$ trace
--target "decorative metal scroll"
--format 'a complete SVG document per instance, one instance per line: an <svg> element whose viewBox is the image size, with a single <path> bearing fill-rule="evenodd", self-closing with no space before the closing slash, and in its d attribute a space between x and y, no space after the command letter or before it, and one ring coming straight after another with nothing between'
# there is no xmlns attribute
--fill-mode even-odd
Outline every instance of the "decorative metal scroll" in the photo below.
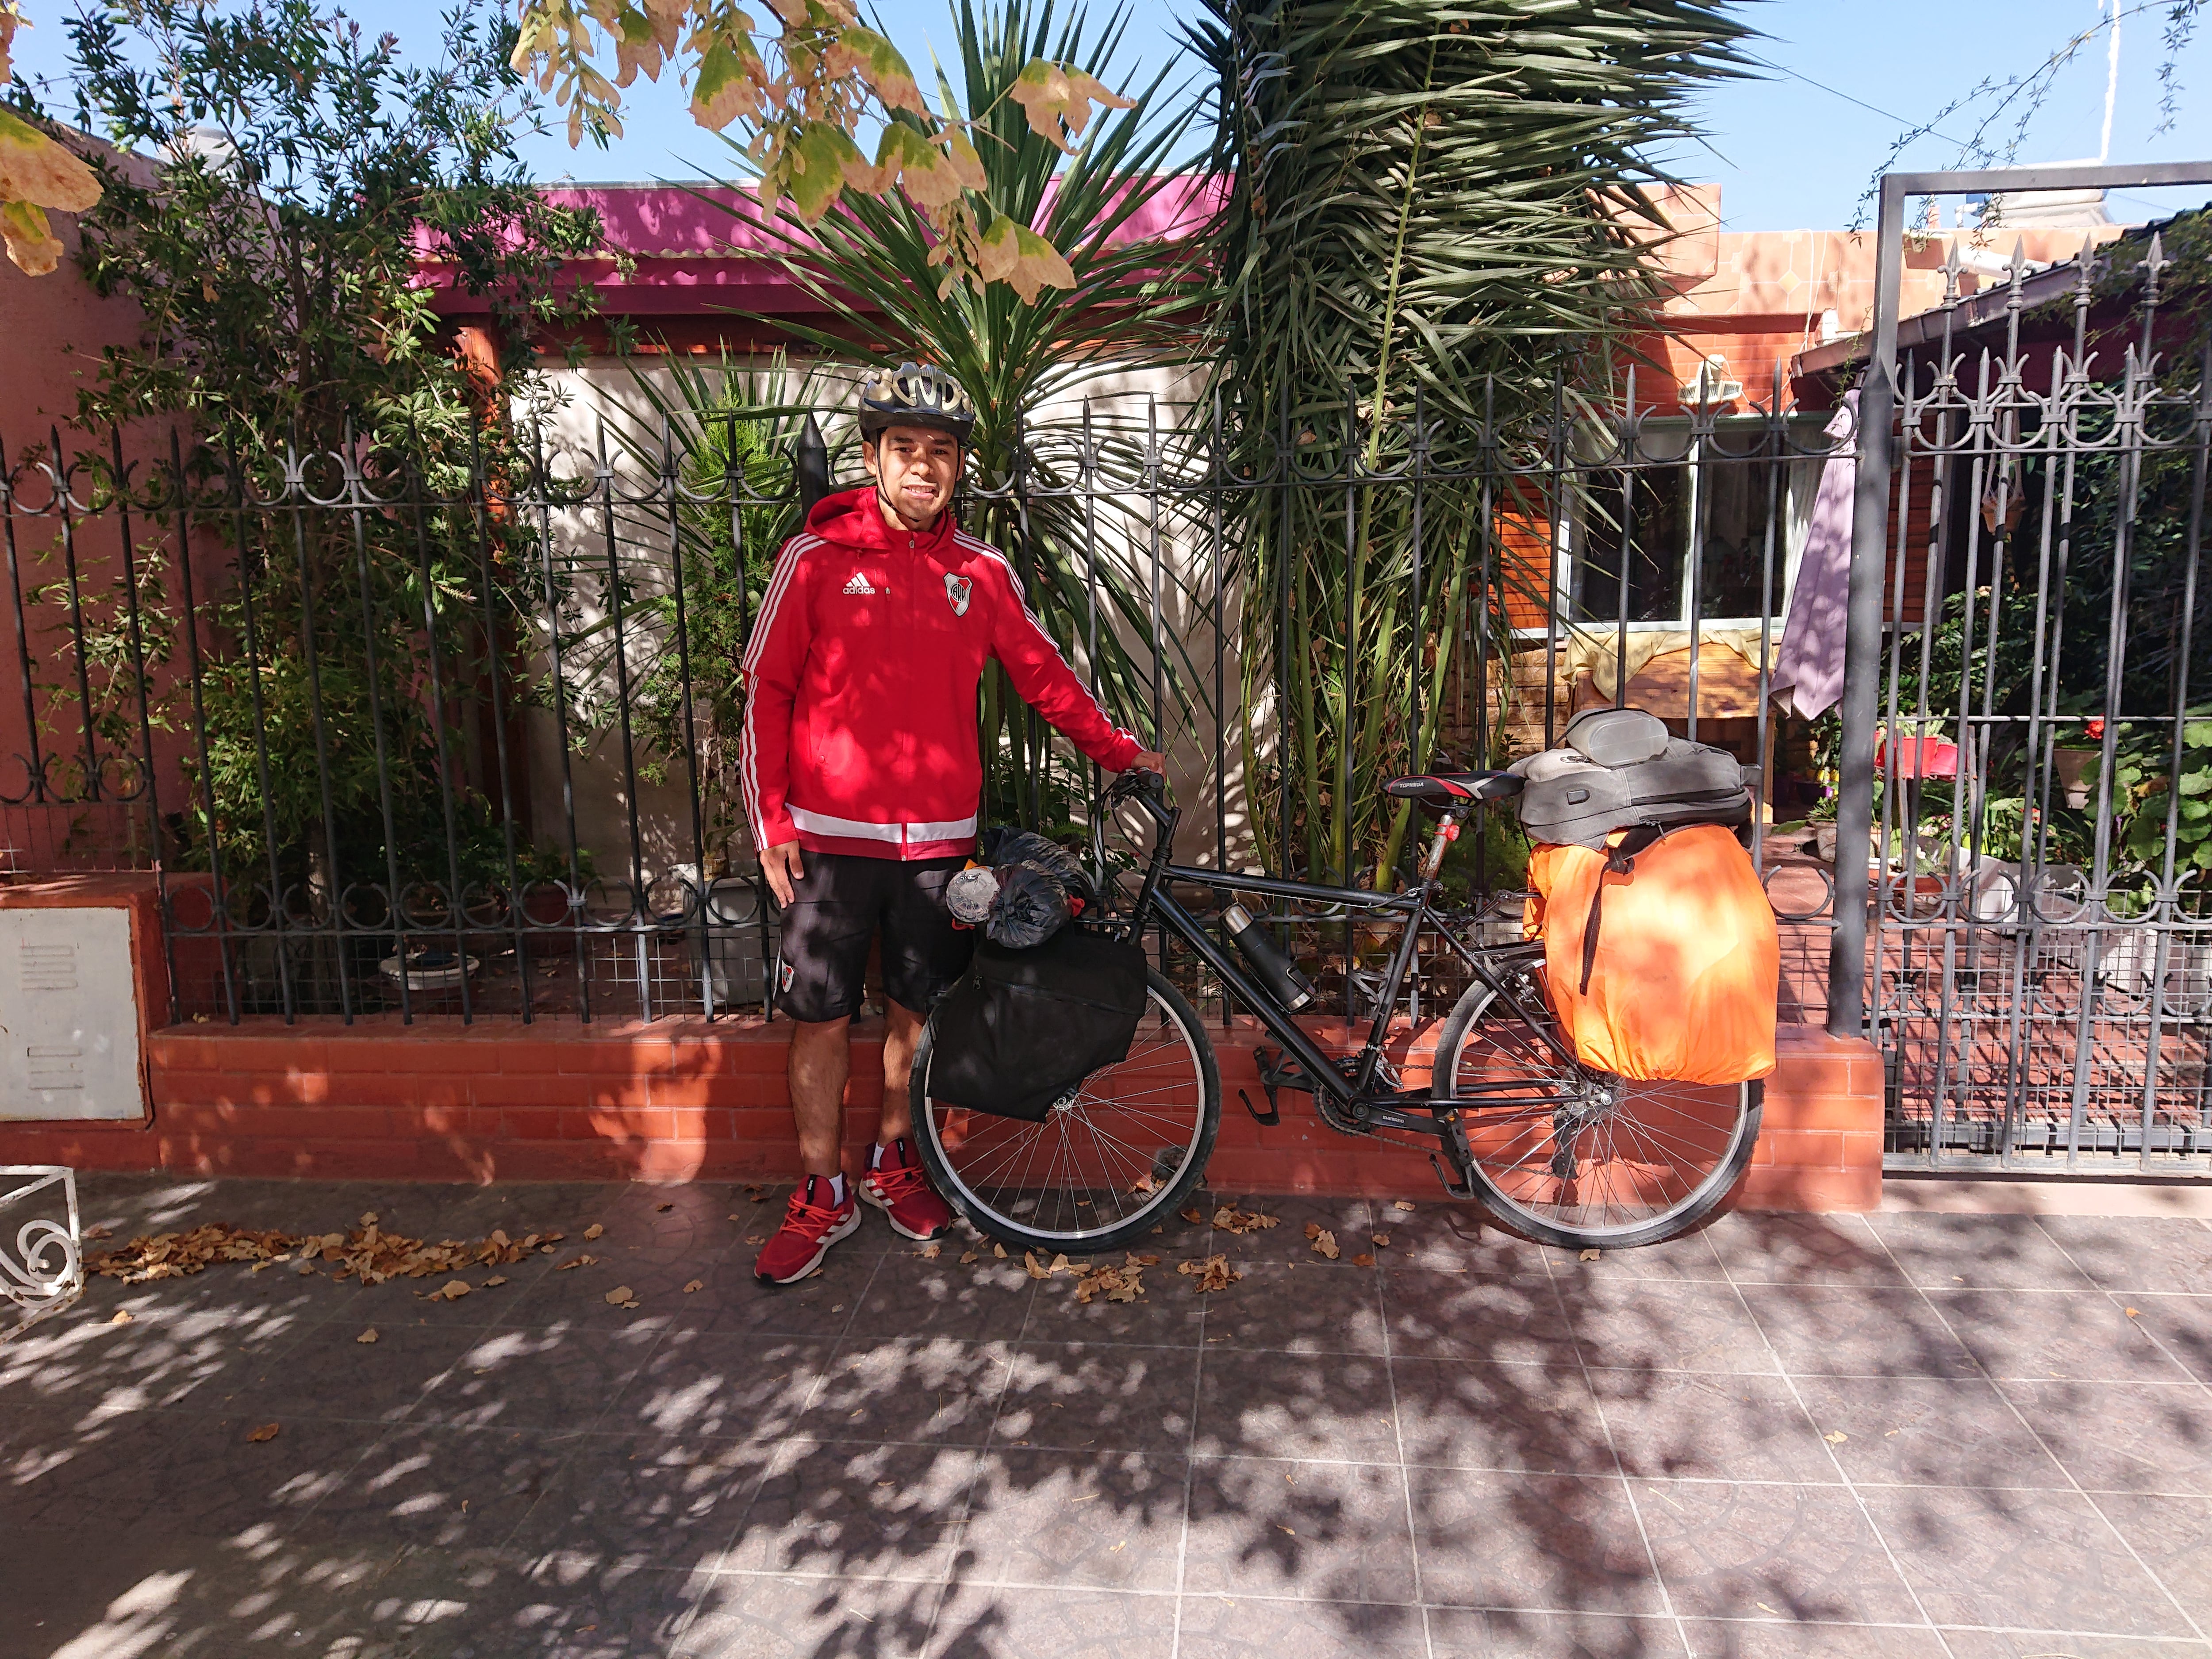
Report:
<svg viewBox="0 0 2212 1659"><path fill-rule="evenodd" d="M73 1170L63 1165L8 1165L0 1170L0 1212L41 1202L41 1208L61 1210L62 1215L33 1214L15 1224L12 1237L6 1230L13 1214L0 1221L0 1296L17 1314L11 1328L19 1330L75 1301L84 1287L79 1214Z"/></svg>

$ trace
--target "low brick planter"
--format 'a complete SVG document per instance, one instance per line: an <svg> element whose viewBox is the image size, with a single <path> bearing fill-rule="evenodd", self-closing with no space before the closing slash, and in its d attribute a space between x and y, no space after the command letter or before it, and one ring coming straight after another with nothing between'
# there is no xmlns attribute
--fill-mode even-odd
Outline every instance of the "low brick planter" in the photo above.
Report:
<svg viewBox="0 0 2212 1659"><path fill-rule="evenodd" d="M149 1033L145 1049L151 1115L144 1124L0 1124L0 1162L56 1162L84 1170L169 1170L178 1174L457 1182L592 1179L662 1182L791 1176L799 1165L783 1073L788 1026L750 1018L714 1021L416 1023L313 1019L172 1027ZM1872 1209L1881 1192L1881 1068L1869 1044L1785 1027L1755 1159L1731 1201L1741 1208L1820 1211ZM1285 1092L1280 1126L1263 1129L1246 1114L1237 1091L1263 1101L1250 1050L1265 1036L1253 1021L1210 1028L1223 1074L1224 1121L1208 1176L1215 1186L1256 1191L1417 1197L1435 1192L1435 1177L1419 1149L1340 1135L1319 1121L1307 1096ZM853 1166L872 1135L881 1097L878 1026L856 1028L847 1130ZM1435 1021L1393 1045L1410 1079L1420 1079ZM1324 1041L1349 1048L1339 1023L1316 1028Z"/></svg>

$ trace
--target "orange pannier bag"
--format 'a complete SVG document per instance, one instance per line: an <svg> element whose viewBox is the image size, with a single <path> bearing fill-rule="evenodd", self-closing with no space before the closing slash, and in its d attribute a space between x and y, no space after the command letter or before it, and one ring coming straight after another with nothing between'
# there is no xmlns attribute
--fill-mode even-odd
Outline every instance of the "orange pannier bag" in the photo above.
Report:
<svg viewBox="0 0 2212 1659"><path fill-rule="evenodd" d="M1607 850L1539 844L1528 861L1525 932L1544 940L1550 1002L1564 1031L1583 1063L1633 1079L1728 1084L1764 1077L1774 1067L1779 947L1773 911L1751 861L1732 830L1695 824L1660 834L1642 829L1615 833Z"/></svg>

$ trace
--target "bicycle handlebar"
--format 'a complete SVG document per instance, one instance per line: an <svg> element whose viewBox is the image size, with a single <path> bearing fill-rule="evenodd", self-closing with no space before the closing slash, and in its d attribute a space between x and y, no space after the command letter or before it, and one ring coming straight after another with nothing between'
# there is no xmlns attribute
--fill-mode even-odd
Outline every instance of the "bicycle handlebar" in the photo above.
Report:
<svg viewBox="0 0 2212 1659"><path fill-rule="evenodd" d="M1164 775L1151 769L1133 768L1119 775L1106 793L1109 806L1133 799L1145 808L1156 822L1164 825L1169 821L1165 798L1167 785Z"/></svg>

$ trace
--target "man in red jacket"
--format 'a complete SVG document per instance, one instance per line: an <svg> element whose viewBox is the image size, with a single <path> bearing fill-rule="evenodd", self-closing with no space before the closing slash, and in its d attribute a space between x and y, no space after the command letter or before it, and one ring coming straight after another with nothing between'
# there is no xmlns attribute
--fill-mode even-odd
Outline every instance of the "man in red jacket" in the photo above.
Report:
<svg viewBox="0 0 2212 1659"><path fill-rule="evenodd" d="M983 776L976 733L976 690L987 659L998 659L1019 693L1105 769L1164 769L1164 757L1114 726L1046 635L1004 555L957 530L949 509L974 415L965 394L941 369L905 362L863 383L860 425L870 485L824 498L780 555L743 663L747 696L740 767L746 808L766 879L784 910L775 1005L795 1023L787 1069L805 1176L755 1266L759 1279L787 1285L817 1271L830 1246L858 1228L860 1211L841 1167L842 1103L849 1066L848 1026L860 1006L869 949L880 933L886 1008L884 1102L878 1139L858 1191L904 1237L927 1240L950 1224L951 1211L930 1187L911 1145L908 1072L927 1011L966 966L970 936L953 927L942 892L974 848Z"/></svg>

